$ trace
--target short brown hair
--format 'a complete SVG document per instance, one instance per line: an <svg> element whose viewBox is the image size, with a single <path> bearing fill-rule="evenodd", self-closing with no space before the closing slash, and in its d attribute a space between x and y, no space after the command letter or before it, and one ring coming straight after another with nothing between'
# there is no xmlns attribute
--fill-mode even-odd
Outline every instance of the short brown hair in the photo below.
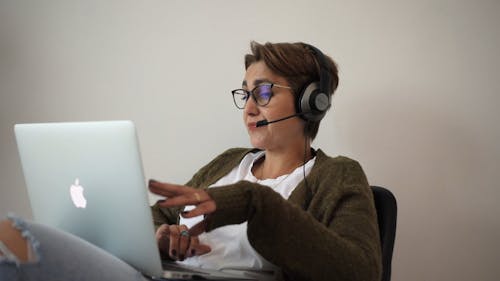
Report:
<svg viewBox="0 0 500 281"><path fill-rule="evenodd" d="M263 61L272 72L286 79L289 84L292 88L296 101L305 86L312 82L320 81L320 65L316 58L315 51L309 47L309 45L301 42L293 43L269 43L261 44L251 41L251 54L245 55L245 70L252 64L259 61ZM324 55L326 62L326 67L331 76L330 87L331 91L330 96L332 96L338 85L338 70L335 62L329 56ZM320 121L308 121L305 126L304 134L312 140L316 137L319 127Z"/></svg>

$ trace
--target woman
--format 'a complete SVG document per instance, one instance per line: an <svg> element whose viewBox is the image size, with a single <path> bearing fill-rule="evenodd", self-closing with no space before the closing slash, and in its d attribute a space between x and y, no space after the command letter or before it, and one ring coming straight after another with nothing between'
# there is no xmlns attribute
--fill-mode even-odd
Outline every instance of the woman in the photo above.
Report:
<svg viewBox="0 0 500 281"><path fill-rule="evenodd" d="M243 118L254 149L229 149L197 172L185 187L150 180L150 191L168 197L152 207L160 250L169 258L207 267L253 270L278 273L273 278L288 280L379 280L381 268L379 239L373 199L364 174L358 163L344 157L330 158L320 150L311 150L310 143L316 135L320 121L329 107L329 97L337 87L338 81L335 63L314 47L302 43L290 44L252 44L252 53L245 57L246 74L241 89L233 90L233 97L237 106L243 109ZM10 217L7 221L0 222L0 276L2 280L145 280L142 275L126 263L85 241L56 229ZM182 212L185 205L193 205Z"/></svg>
<svg viewBox="0 0 500 281"><path fill-rule="evenodd" d="M276 272L280 280L379 280L381 271L380 248L376 216L371 192L365 176L358 163L345 157L330 158L320 150L312 150L310 144L317 133L320 121L329 107L329 100L338 84L337 70L334 62L314 47L303 43L258 44L253 42L251 46L252 52L245 57L246 72L241 89L232 91L236 106L243 109L243 120L248 132L253 149L229 149L204 167L184 186L162 183L152 180L149 185L151 192L168 197L152 206L159 247L164 256L190 264L206 267L270 271ZM184 205L191 205L183 211Z"/></svg>

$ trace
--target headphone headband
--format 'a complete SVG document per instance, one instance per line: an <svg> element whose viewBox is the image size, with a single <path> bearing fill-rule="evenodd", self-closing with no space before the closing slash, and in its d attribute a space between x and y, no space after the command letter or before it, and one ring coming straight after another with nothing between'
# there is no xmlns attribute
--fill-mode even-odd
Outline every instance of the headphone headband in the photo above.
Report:
<svg viewBox="0 0 500 281"><path fill-rule="evenodd" d="M313 52L315 59L319 66L319 81L314 81L304 86L296 102L297 106L297 113L302 114L301 117L307 121L320 121L324 116L331 105L330 99L331 89L331 75L328 70L326 57L324 55L319 49L311 45L303 43L305 47Z"/></svg>
<svg viewBox="0 0 500 281"><path fill-rule="evenodd" d="M329 96L331 92L330 86L331 84L331 76L328 70L326 59L323 53L317 48L312 45L308 44L304 44L312 50L319 65L320 69L319 68L320 74L319 72L320 79L319 84L319 88L322 93L324 93Z"/></svg>

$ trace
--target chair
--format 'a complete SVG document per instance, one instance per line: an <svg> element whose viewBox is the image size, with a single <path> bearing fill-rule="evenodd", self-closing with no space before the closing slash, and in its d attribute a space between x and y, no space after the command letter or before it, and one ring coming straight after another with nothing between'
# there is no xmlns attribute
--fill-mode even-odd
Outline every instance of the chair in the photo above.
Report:
<svg viewBox="0 0 500 281"><path fill-rule="evenodd" d="M396 199L392 193L388 189L377 186L371 186L374 198L379 228L382 252L382 281L390 281L391 275L391 264L394 245L396 231L397 211L397 206Z"/></svg>

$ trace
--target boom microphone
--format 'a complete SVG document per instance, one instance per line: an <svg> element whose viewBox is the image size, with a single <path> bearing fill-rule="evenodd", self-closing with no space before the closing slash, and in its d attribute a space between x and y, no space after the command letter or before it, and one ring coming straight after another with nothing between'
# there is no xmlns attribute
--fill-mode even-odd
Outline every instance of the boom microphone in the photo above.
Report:
<svg viewBox="0 0 500 281"><path fill-rule="evenodd" d="M269 124L278 122L286 120L294 117L303 115L304 114L302 111L301 113L297 113L289 116L274 120L270 121L263 119L265 120L261 120L257 122L256 123L256 127L267 126Z"/></svg>

